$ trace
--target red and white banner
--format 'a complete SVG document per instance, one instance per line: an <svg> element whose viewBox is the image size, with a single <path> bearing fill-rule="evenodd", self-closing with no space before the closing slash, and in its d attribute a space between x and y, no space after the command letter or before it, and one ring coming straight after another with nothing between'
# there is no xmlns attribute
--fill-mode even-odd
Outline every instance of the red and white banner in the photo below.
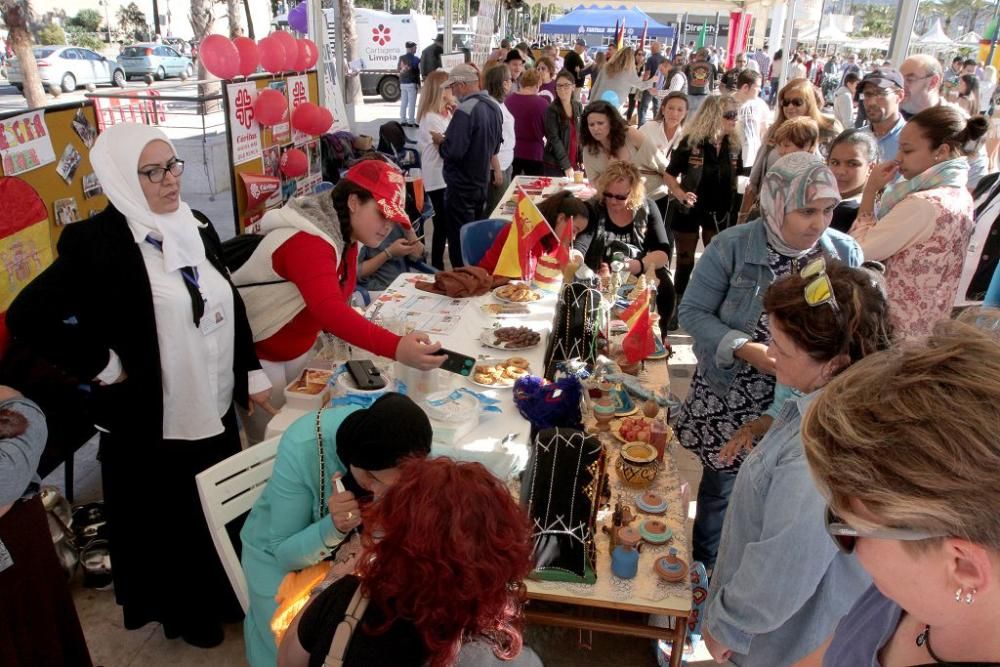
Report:
<svg viewBox="0 0 1000 667"><path fill-rule="evenodd" d="M257 97L257 90L256 85L253 81L242 83L230 83L227 87L229 116L229 121L232 137L232 149L233 165L237 165L261 158L262 154L260 132L260 126L254 117L254 103Z"/></svg>
<svg viewBox="0 0 1000 667"><path fill-rule="evenodd" d="M741 12L730 12L729 32L727 46L727 55L725 67L727 70L733 68L736 54L745 52L749 40L751 23L753 18L752 14Z"/></svg>

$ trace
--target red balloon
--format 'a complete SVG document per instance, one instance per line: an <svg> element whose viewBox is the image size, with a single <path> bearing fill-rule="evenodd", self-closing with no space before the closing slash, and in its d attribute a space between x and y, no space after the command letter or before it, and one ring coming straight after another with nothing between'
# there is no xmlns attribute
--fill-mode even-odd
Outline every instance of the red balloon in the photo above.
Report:
<svg viewBox="0 0 1000 667"><path fill-rule="evenodd" d="M328 109L324 107L318 107L318 117L315 125L313 125L309 134L314 135L321 135L327 133L332 125L334 120L332 112Z"/></svg>
<svg viewBox="0 0 1000 667"><path fill-rule="evenodd" d="M270 127L287 120L288 109L287 104L287 98L277 90L269 88L264 88L258 92L257 100L254 105L254 115L257 121L263 126Z"/></svg>
<svg viewBox="0 0 1000 667"><path fill-rule="evenodd" d="M283 153L280 160L280 168L283 174L290 178L297 178L304 175L308 172L309 165L309 161L305 152L297 148L291 148Z"/></svg>
<svg viewBox="0 0 1000 667"><path fill-rule="evenodd" d="M305 71L312 68L318 60L318 48L314 42L307 38L301 38L297 40L298 48L298 56L295 68L296 71Z"/></svg>
<svg viewBox="0 0 1000 667"><path fill-rule="evenodd" d="M233 39L233 43L237 50L239 55L239 73L246 77L256 72L260 61L256 43L248 37L241 36Z"/></svg>
<svg viewBox="0 0 1000 667"><path fill-rule="evenodd" d="M199 49L199 56L207 71L221 79L228 80L240 73L240 53L230 39L218 34L213 34L206 37L202 42Z"/></svg>
<svg viewBox="0 0 1000 667"><path fill-rule="evenodd" d="M284 47L280 41L275 39L272 35L262 39L257 43L260 62L264 69L272 73L279 73L284 71L284 67L286 56Z"/></svg>
<svg viewBox="0 0 1000 667"><path fill-rule="evenodd" d="M291 123L293 128L307 134L312 134L312 131L319 122L319 107L311 102L304 102L296 107L292 112L291 117Z"/></svg>
<svg viewBox="0 0 1000 667"><path fill-rule="evenodd" d="M294 70L298 57L298 45L295 38L288 32L279 30L272 33L269 37L278 41L283 47L285 54L285 58L283 68L284 71Z"/></svg>

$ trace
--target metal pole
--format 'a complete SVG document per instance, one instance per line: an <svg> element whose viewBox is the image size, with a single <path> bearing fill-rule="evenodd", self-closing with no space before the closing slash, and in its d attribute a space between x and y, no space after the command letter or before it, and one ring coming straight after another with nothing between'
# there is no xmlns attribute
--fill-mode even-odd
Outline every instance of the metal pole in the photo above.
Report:
<svg viewBox="0 0 1000 667"><path fill-rule="evenodd" d="M900 0L897 9L892 38L888 55L888 59L898 66L907 57L910 40L915 23L919 0Z"/></svg>
<svg viewBox="0 0 1000 667"><path fill-rule="evenodd" d="M820 38L825 10L827 0L822 0L820 17L817 29L817 33L814 48L814 53L818 53L819 49Z"/></svg>
<svg viewBox="0 0 1000 667"><path fill-rule="evenodd" d="M453 0L444 0L443 34L444 44L443 46L445 54L452 53L453 49L452 24L454 19L453 14Z"/></svg>
<svg viewBox="0 0 1000 667"><path fill-rule="evenodd" d="M787 81L788 66L791 61L792 32L794 27L794 19L798 0L788 0L787 4L786 17L782 47L783 56L781 63L781 71L779 74L779 91L783 88Z"/></svg>
<svg viewBox="0 0 1000 667"><path fill-rule="evenodd" d="M309 0L307 8L308 35L316 44L324 44L327 30L327 25L322 8L321 0ZM328 53L326 49L320 47L316 64L317 78L318 105L322 107L326 106L326 88L325 84L326 64L328 57ZM339 82L333 82L335 86Z"/></svg>
<svg viewBox="0 0 1000 667"><path fill-rule="evenodd" d="M1000 26L997 25L998 14L1000 14L1000 0L997 0L994 11L993 20L992 20L994 28L988 58L986 64L991 65L993 61L994 54L997 43L998 32L1000 32Z"/></svg>
<svg viewBox="0 0 1000 667"><path fill-rule="evenodd" d="M721 12L716 12L715 31L713 42L713 47L718 47L718 41L720 29L720 20Z"/></svg>

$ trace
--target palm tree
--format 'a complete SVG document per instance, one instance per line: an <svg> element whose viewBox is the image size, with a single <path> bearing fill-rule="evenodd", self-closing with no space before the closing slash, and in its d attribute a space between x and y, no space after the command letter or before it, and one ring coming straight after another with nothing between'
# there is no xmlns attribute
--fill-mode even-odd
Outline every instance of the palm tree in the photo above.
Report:
<svg viewBox="0 0 1000 667"><path fill-rule="evenodd" d="M929 3L932 13L942 17L945 21L943 26L945 33L948 33L952 22L958 15L969 9L970 5L974 0L934 0L934 2Z"/></svg>
<svg viewBox="0 0 1000 667"><path fill-rule="evenodd" d="M967 31L976 31L976 23L980 13L984 10L989 9L993 7L993 2L986 0L967 0L966 4L971 13L970 20L968 26Z"/></svg>
<svg viewBox="0 0 1000 667"><path fill-rule="evenodd" d="M32 47L32 37L28 28L31 10L27 0L1 0L0 5L0 11L8 30L8 42L16 57L23 76L23 92L29 108L36 108L46 105L46 98Z"/></svg>
<svg viewBox="0 0 1000 667"><path fill-rule="evenodd" d="M214 17L211 0L190 0L190 18L193 34L193 41L199 44L210 34L214 23ZM217 78L210 74L205 67L203 59L198 58L198 79L203 81L212 80L205 83L199 84L199 96L203 98L218 92L220 88ZM203 103L201 111L203 114L218 110L220 102L216 101Z"/></svg>

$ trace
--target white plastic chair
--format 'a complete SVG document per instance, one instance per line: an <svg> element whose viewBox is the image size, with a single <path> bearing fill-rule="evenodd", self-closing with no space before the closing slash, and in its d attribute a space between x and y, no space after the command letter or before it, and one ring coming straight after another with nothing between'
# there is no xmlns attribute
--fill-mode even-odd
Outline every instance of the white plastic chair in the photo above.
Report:
<svg viewBox="0 0 1000 667"><path fill-rule="evenodd" d="M280 437L275 437L248 448L199 473L196 477L196 483L205 518L216 549L226 573L244 612L248 610L249 602L247 583L242 567L226 528L227 523L249 511L271 476Z"/></svg>

